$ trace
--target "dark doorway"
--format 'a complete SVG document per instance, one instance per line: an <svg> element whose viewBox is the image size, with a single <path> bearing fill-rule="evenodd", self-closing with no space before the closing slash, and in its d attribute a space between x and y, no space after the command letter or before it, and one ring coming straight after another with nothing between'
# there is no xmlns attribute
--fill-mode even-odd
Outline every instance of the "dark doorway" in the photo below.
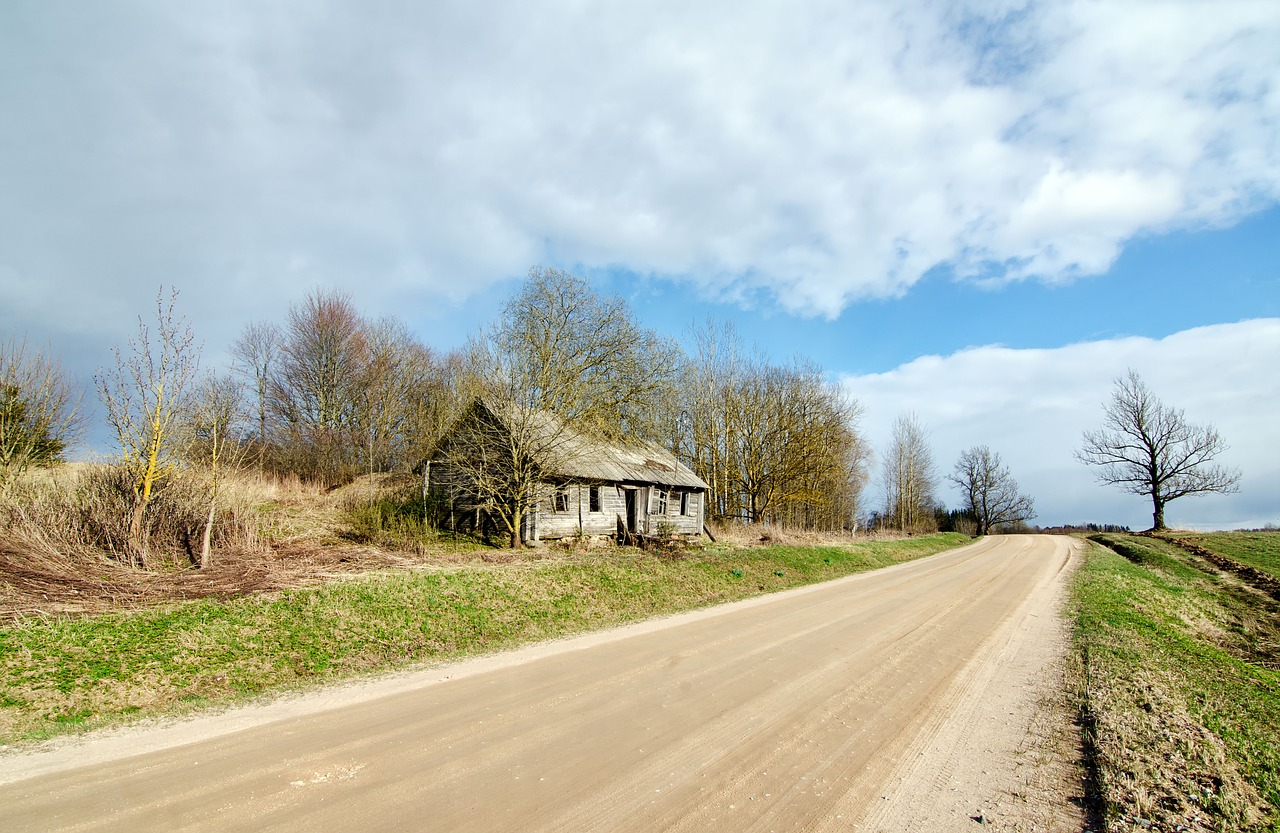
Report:
<svg viewBox="0 0 1280 833"><path fill-rule="evenodd" d="M637 490L633 489L626 489L623 491L625 503L627 531L631 533L637 533Z"/></svg>

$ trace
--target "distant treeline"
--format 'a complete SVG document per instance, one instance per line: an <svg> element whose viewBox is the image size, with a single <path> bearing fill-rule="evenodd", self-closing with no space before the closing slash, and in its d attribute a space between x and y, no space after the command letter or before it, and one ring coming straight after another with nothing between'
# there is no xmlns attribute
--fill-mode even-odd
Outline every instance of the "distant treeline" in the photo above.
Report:
<svg viewBox="0 0 1280 833"><path fill-rule="evenodd" d="M1086 523L1082 524L1072 524L1042 528L1038 531L1047 534L1103 533L1127 533L1131 531L1128 526L1109 524Z"/></svg>

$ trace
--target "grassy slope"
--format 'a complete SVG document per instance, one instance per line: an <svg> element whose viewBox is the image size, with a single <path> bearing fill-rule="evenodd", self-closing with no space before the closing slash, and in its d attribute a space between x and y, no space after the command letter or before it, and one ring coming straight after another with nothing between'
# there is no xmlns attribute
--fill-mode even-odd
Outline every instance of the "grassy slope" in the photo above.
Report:
<svg viewBox="0 0 1280 833"><path fill-rule="evenodd" d="M1177 537L1181 540L1201 546L1213 552L1267 573L1280 581L1280 532L1256 532L1246 533L1224 532L1220 533L1178 533Z"/></svg>
<svg viewBox="0 0 1280 833"><path fill-rule="evenodd" d="M1202 568L1194 557L1164 542L1124 535L1102 535L1093 537L1116 551L1093 547L1076 580L1077 643L1082 661L1077 671L1084 713L1095 721L1093 737L1098 772L1111 830L1280 830L1280 674L1277 670L1280 611L1272 601Z"/></svg>
<svg viewBox="0 0 1280 833"><path fill-rule="evenodd" d="M622 554L565 560L374 574L321 586L224 602L206 600L80 619L32 619L0 630L0 742L25 741L142 716L186 711L203 705L234 702L252 695L428 661L445 660L835 578L929 555L965 543L963 535L945 534L892 542L870 542L838 547L783 547L712 550L686 559Z"/></svg>

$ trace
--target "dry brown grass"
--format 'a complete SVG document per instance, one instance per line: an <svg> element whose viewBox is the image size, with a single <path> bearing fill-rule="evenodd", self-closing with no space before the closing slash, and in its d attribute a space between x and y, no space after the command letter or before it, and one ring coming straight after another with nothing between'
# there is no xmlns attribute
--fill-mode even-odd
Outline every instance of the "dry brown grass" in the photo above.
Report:
<svg viewBox="0 0 1280 833"><path fill-rule="evenodd" d="M1098 746L1104 752L1099 762L1110 790L1109 798L1115 808L1123 808L1122 817L1113 821L1142 828L1144 821L1159 825L1158 829L1179 829L1193 833L1224 830L1224 819L1231 819L1226 829L1251 829L1264 820L1262 799L1231 758L1221 738L1208 729L1187 710L1185 699L1177 694L1177 676L1159 668L1136 669L1131 678L1093 689L1093 706L1103 718L1098 725Z"/></svg>
<svg viewBox="0 0 1280 833"><path fill-rule="evenodd" d="M165 483L149 509L149 542L152 549L152 569L144 571L132 567L125 550L131 496L129 484L120 469L106 464L77 463L29 473L0 503L0 617L52 613L96 613L157 603L165 600L213 596L223 598L306 583L362 562L359 557L345 552L322 552L314 544L286 541L274 548L269 541L273 519L287 516L286 506L303 513L327 498L322 490L295 480L263 479L250 472L225 478L219 499L220 511L213 540L213 567L203 570L193 569L208 506L204 484L198 473L183 473Z"/></svg>
<svg viewBox="0 0 1280 833"><path fill-rule="evenodd" d="M786 546L811 545L838 545L857 542L900 540L911 536L901 532L876 530L852 533L841 531L826 532L789 528L778 525L754 524L725 524L712 522L708 525L717 541L736 547L781 545Z"/></svg>
<svg viewBox="0 0 1280 833"><path fill-rule="evenodd" d="M0 529L11 548L58 565L62 562L89 563L128 561L126 544L133 501L132 486L128 473L115 465L79 463L36 472L16 483L0 504ZM191 561L208 514L208 485L202 472L183 469L166 478L154 493L146 515L148 545L154 553L157 567L180 567ZM219 513L214 529L214 546L221 550L253 550L264 546L257 529L256 491L247 479L233 477L226 480L219 496Z"/></svg>

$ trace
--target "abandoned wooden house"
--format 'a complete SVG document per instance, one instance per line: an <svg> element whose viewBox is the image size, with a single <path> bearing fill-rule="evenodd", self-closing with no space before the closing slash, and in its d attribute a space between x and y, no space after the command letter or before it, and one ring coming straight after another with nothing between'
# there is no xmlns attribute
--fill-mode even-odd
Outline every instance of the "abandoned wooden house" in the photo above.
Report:
<svg viewBox="0 0 1280 833"><path fill-rule="evenodd" d="M431 493L445 528L509 530L513 521L519 525L520 540L531 543L574 536L699 535L703 533L707 484L671 453L655 443L638 439L604 440L579 432L548 412L501 408L478 400L446 433L423 467L424 488Z"/></svg>

